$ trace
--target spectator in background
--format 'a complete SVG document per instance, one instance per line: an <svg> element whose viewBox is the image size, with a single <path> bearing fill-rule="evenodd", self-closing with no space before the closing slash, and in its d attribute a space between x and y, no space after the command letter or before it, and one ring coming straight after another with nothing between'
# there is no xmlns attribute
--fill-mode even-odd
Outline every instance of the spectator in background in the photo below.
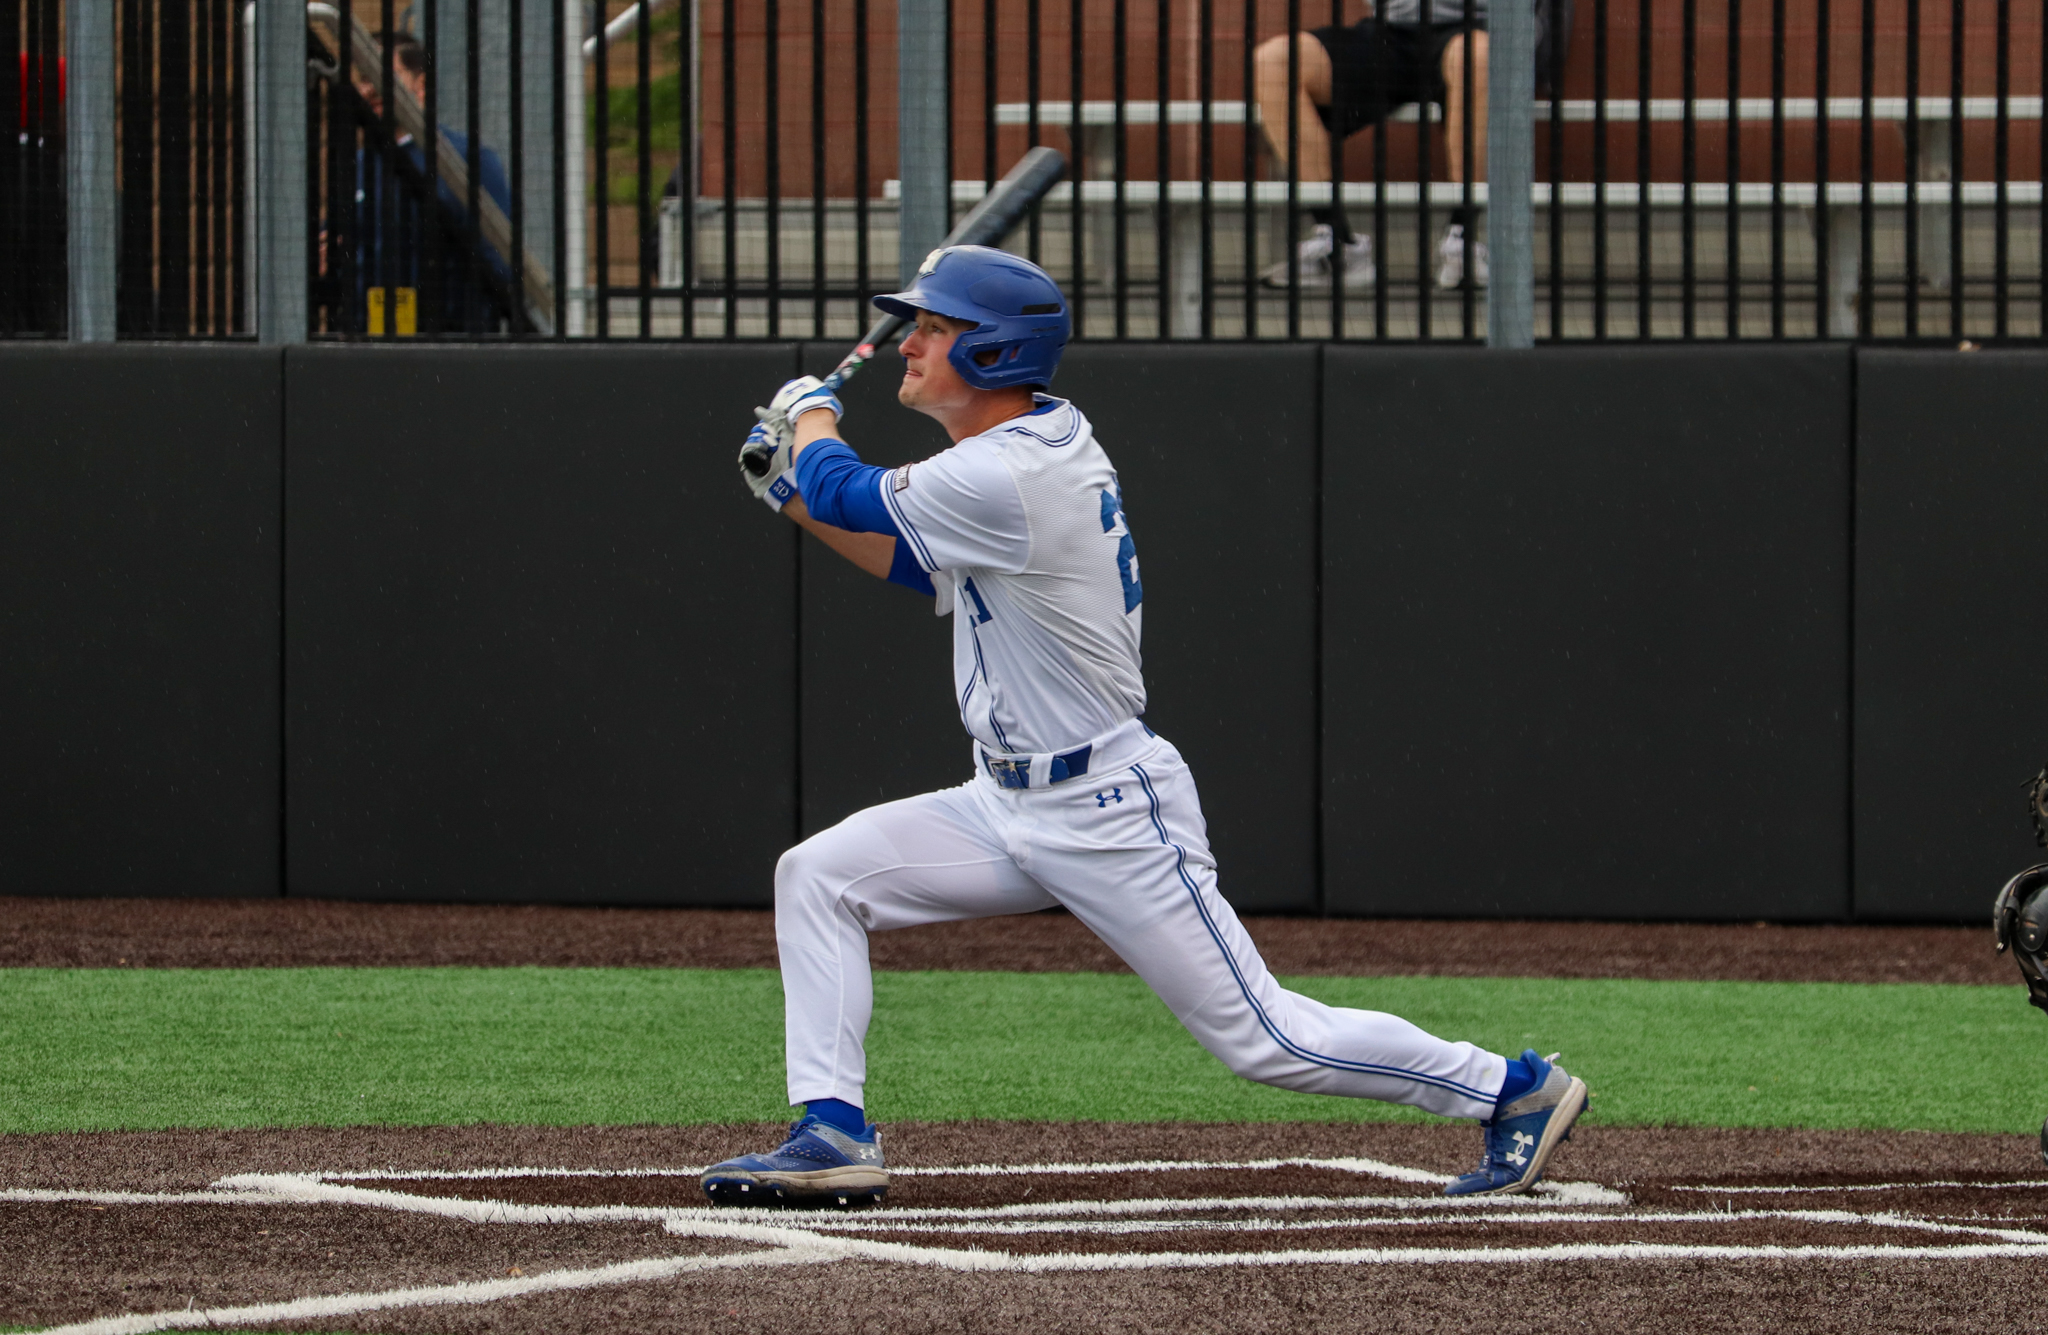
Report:
<svg viewBox="0 0 2048 1335"><path fill-rule="evenodd" d="M1445 107L1448 180L1463 180L1466 101L1466 3L1470 4L1474 180L1486 180L1487 59L1487 0L1383 0L1377 12L1355 24L1273 37L1255 50L1256 96L1268 141L1282 162L1287 161L1289 98L1298 98L1298 179L1305 182L1333 181L1332 161L1343 140L1408 104L1435 102ZM1311 210L1314 228L1290 256L1265 271L1265 285L1285 288L1293 269L1303 287L1329 289L1339 268L1346 289L1369 290L1376 277L1370 236L1352 233L1338 199ZM1437 287L1445 289L1488 283L1488 256L1468 210L1454 209L1438 245ZM1568 41L1572 0L1536 0L1538 87L1547 86L1553 29ZM1289 88L1289 45L1298 52L1299 86ZM1468 235L1472 237L1470 272L1466 267Z"/></svg>
<svg viewBox="0 0 2048 1335"><path fill-rule="evenodd" d="M424 151L400 122L396 132L396 146L410 161L409 173L370 146L358 151L356 181L358 310L367 310L367 290L380 286L419 288L425 249L418 187L407 188L406 176L423 183L427 166ZM455 239L440 248L441 328L462 329L480 318L483 328L493 328L503 315L502 304L490 290L474 291L473 269L459 239L467 235L467 198L453 190L444 176L439 182L438 197L446 235ZM408 33L387 34L395 78L425 114L428 64L423 47ZM511 197L508 177L498 152L484 145L478 151L479 189L509 215ZM384 114L380 72L350 66L355 90L374 117ZM477 247L501 287L517 295L512 269L494 247L479 234ZM436 132L466 164L469 151L468 136L443 124Z"/></svg>

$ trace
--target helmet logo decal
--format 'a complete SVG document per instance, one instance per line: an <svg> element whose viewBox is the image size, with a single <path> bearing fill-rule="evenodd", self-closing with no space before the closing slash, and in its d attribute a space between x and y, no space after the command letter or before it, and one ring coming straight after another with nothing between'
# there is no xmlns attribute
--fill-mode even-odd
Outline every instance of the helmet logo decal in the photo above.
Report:
<svg viewBox="0 0 2048 1335"><path fill-rule="evenodd" d="M933 250L928 254L918 271L918 277L924 277L934 272L945 253L945 248L941 247Z"/></svg>

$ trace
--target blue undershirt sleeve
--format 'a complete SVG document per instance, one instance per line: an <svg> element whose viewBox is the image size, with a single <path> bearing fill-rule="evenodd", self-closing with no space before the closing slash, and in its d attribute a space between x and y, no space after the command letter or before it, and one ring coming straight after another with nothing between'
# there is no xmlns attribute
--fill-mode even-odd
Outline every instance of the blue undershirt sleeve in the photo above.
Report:
<svg viewBox="0 0 2048 1335"><path fill-rule="evenodd" d="M879 533L900 537L900 530L882 503L879 488L888 470L862 463L856 454L842 441L827 439L811 443L798 455L796 469L798 489L811 516L824 523L854 532Z"/></svg>
<svg viewBox="0 0 2048 1335"><path fill-rule="evenodd" d="M931 578L918 563L909 544L899 536L894 549L891 569L887 577L888 581L930 596L936 596L935 586Z"/></svg>
<svg viewBox="0 0 2048 1335"><path fill-rule="evenodd" d="M933 597L936 591L929 575L918 564L879 495L889 470L862 463L848 445L838 440L818 440L799 453L796 468L798 489L811 516L824 523L853 532L884 534L896 539L888 581Z"/></svg>

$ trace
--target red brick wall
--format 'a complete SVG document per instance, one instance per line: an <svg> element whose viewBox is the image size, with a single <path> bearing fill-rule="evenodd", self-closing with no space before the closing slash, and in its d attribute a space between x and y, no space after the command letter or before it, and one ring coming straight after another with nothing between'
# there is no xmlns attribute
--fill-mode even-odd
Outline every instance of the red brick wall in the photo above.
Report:
<svg viewBox="0 0 2048 1335"><path fill-rule="evenodd" d="M779 182L783 196L809 197L812 177L812 28L821 14L825 36L824 153L828 196L853 195L860 109L855 100L854 0L778 0L775 48L779 61ZM953 36L954 174L979 179L985 170L985 54L995 51L995 99L1025 102L1031 44L1028 0L955 0ZM1159 26L1166 19L1168 92L1175 99L1197 97L1203 52L1201 0L1135 1L1124 6L1125 98L1151 101L1159 88ZM738 195L758 198L767 187L770 109L766 104L767 0L733 0L732 162ZM895 175L896 37L894 0L867 0L869 193ZM1273 0L1210 0L1208 30L1216 99L1243 97L1242 59L1247 26L1254 42L1287 29L1290 8ZM723 51L725 5L703 0L702 190L722 195L728 169ZM1083 97L1108 100L1115 95L1116 7L1108 0L1082 0ZM1683 95L1684 0L1650 0L1651 97ZM1873 91L1882 97L1906 91L1907 0L1873 0ZM1815 95L1819 0L1786 0L1784 91L1795 98ZM1988 96L1996 91L1997 0L1964 0L1964 93ZM1828 27L1830 95L1857 96L1861 90L1863 4L1832 0ZM1768 97L1772 91L1773 12L1768 0L1740 3L1741 97ZM1696 96L1727 96L1729 0L1697 0ZM1041 101L1070 97L1070 0L1038 0ZM1607 0L1610 98L1638 94L1637 43L1645 7L1634 0ZM1920 0L1920 93L1944 97L1949 91L1951 7L1937 0ZM2041 7L2014 3L2008 42L2013 95L2036 95L2041 89ZM1581 0L1566 63L1565 94L1595 96L1596 0ZM1132 180L1156 178L1162 138L1154 126L1135 126L1128 132L1127 171ZM1770 180L1770 127L1752 123L1739 129L1742 180ZM1786 128L1785 177L1810 181L1814 170L1815 126L1794 120ZM1682 126L1652 126L1652 179L1682 179ZM2014 122L2009 147L2012 179L2039 179L2039 123ZM1905 167L1903 137L1897 125L1879 121L1874 137L1873 176L1900 180ZM1727 126L1701 125L1695 147L1697 180L1724 179ZM1859 178L1860 125L1836 123L1830 144L1832 179ZM1973 121L1966 130L1963 177L1992 177L1994 126ZM1563 177L1593 180L1593 126L1565 129ZM1198 174L1199 131L1177 126L1165 138L1172 176L1190 180ZM1609 179L1634 180L1637 128L1620 124L1609 129ZM1394 125L1386 133L1390 176L1413 178L1418 127ZM1213 132L1216 178L1243 178L1243 137L1236 126ZM1348 179L1371 178L1374 131L1350 139L1345 158ZM1000 127L993 136L997 171L1005 170L1028 143L1023 127ZM1304 27L1331 22L1332 6L1311 0L1294 9ZM1538 127L1538 172L1548 175L1548 130ZM613 79L631 81L630 53L613 59ZM1072 152L1065 130L1046 129L1041 140ZM1338 0L1345 21L1363 12L1360 0ZM1270 156L1260 153L1259 174L1276 175Z"/></svg>

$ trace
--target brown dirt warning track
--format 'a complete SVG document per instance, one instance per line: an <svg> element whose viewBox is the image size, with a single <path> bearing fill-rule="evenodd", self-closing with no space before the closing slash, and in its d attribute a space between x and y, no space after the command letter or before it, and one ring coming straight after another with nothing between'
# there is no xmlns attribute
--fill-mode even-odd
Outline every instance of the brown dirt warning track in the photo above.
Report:
<svg viewBox="0 0 2048 1335"><path fill-rule="evenodd" d="M2007 1331L2025 1325L2048 1260L2048 1180L2030 1136L1584 1127L1557 1157L1546 1189L1520 1200L1447 1203L1440 1182L1476 1158L1477 1134L1463 1126L954 1123L887 1127L893 1186L882 1206L854 1211L710 1210L696 1191L697 1167L772 1142L779 1127L310 1129L0 1136L0 1323L85 1332L199 1329L286 1331L1438 1331ZM118 905L0 900L0 962L15 964L503 963L768 964L765 915L582 910L387 909L354 905ZM1513 939L1554 931L1568 976L1836 978L1845 958L1882 959L1905 980L2011 982L1977 930L1630 927L1536 925ZM1281 973L1533 972L1454 963L1496 960L1501 924L1319 923L1251 922ZM1105 968L1070 918L1044 916L876 938L878 962L897 967Z"/></svg>
<svg viewBox="0 0 2048 1335"><path fill-rule="evenodd" d="M289 899L215 900L87 900L0 897L0 967L200 967L502 965L765 968L777 966L772 914L762 911L381 904ZM1989 928L1715 924L1366 920L1254 917L1245 921L1271 968L1282 975L1616 978L2015 984L2011 961L1994 955ZM882 932L870 938L873 966L885 970L1125 971L1121 961L1069 914L1054 912Z"/></svg>

